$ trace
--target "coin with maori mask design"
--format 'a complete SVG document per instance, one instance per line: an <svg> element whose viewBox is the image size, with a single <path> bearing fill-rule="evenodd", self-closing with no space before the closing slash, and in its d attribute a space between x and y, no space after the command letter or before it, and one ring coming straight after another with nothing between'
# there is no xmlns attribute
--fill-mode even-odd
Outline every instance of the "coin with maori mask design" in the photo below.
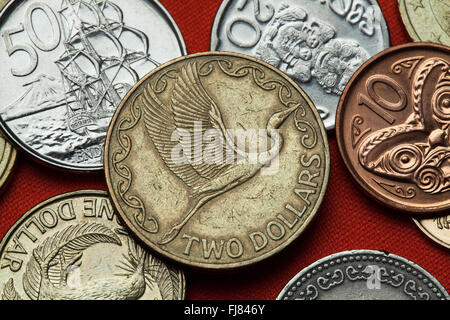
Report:
<svg viewBox="0 0 450 320"><path fill-rule="evenodd" d="M355 75L346 88L338 109L337 124L338 142L343 159L354 177L368 192L383 203L407 213L428 214L445 210L450 208L450 51L448 47L430 44L419 43L399 46L384 51L365 64Z"/></svg>
<svg viewBox="0 0 450 320"><path fill-rule="evenodd" d="M159 252L182 263L197 267L212 269L230 269L252 264L275 254L298 237L316 214L326 190L330 164L327 138L323 124L311 101L291 79L272 66L251 57L232 53L208 52L176 59L150 73L130 91L116 113L109 129L105 151L105 168L108 188L116 207L126 223L142 241Z"/></svg>
<svg viewBox="0 0 450 320"><path fill-rule="evenodd" d="M315 103L327 129L334 129L336 109L342 92L353 73L369 58L389 46L389 32L380 8L375 0L320 1L316 0L254 0L250 1L224 0L221 5L214 21L211 37L211 50L238 52L258 58L278 68L296 81Z"/></svg>

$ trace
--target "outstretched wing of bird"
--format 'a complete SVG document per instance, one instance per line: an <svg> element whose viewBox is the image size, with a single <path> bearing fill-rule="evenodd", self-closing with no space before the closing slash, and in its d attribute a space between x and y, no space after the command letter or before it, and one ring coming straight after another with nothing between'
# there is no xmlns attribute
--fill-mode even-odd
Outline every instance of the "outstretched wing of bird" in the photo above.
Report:
<svg viewBox="0 0 450 320"><path fill-rule="evenodd" d="M161 102L150 87L145 89L143 97L144 101L144 122L148 133L161 157L170 170L182 180L188 187L194 187L207 182L217 176L229 166L226 162L226 144L223 130L224 126L220 111L216 104L203 87L200 81L195 63L182 68L176 80L171 96L172 103L170 107ZM192 144L185 148L191 148L192 158L180 163L172 158L172 151L181 142L172 140L173 133L178 129L186 130L193 139L195 127L201 123L202 127L202 133L201 148L195 148ZM214 153L221 161L195 162L196 156L195 151L204 153L205 147L203 140L203 134L209 129L215 129L222 133L215 142L220 146L221 153ZM193 144L197 142L192 139Z"/></svg>

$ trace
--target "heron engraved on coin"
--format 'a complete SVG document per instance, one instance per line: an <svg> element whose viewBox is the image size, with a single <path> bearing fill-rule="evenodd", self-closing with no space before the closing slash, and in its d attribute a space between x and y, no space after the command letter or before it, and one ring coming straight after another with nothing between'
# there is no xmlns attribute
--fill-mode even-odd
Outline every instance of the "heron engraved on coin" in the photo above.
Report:
<svg viewBox="0 0 450 320"><path fill-rule="evenodd" d="M276 113L271 116L267 122L266 131L272 142L270 149L258 153L259 164L251 164L251 160L238 164L225 161L209 163L192 161L176 162L172 156L172 150L179 142L172 139L173 133L177 130L185 130L194 134L195 123L201 122L204 130L213 129L220 133L219 143L223 151L222 156L231 150L234 156L245 160L250 158L252 154L239 148L227 128L222 117L220 107L211 97L203 86L199 76L196 63L190 63L181 69L176 78L170 98L170 105L166 105L160 101L150 87L145 90L140 102L143 104L145 128L160 156L168 168L189 188L189 207L185 213L160 240L159 244L167 244L175 239L183 227L195 214L199 209L209 201L246 182L258 174L263 166L267 165L280 154L283 144L283 137L277 130L293 112L299 109L299 104ZM202 150L206 147L202 144Z"/></svg>

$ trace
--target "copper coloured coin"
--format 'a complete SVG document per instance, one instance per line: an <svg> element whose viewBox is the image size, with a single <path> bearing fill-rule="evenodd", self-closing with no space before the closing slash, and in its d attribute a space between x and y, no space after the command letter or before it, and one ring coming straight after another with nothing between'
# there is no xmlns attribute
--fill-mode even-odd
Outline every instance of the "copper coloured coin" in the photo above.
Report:
<svg viewBox="0 0 450 320"><path fill-rule="evenodd" d="M389 206L405 212L425 215L450 209L450 71L450 48L445 46L425 43L417 43L399 46L388 49L377 55L362 66L354 75L345 90L339 105L337 117L337 136L341 154L349 170L358 183L374 198Z"/></svg>

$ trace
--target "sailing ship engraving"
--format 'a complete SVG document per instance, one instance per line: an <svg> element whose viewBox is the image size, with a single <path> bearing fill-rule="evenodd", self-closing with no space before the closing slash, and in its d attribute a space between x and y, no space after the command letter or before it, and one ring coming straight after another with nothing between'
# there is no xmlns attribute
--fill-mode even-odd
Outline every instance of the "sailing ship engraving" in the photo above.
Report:
<svg viewBox="0 0 450 320"><path fill-rule="evenodd" d="M66 52L55 62L60 70L66 95L66 105L68 109L68 123L70 130L75 132L94 124L97 119L110 118L123 97L135 82L139 81L139 76L133 65L141 60L146 59L158 67L159 63L151 58L149 52L149 40L143 32L124 24L122 10L112 2L95 0L85 1L64 0L62 8L59 12L69 23L70 29L66 31L69 36L63 41ZM106 40L111 42L116 50L108 56L101 55L94 44L96 39ZM121 38L126 33L131 33L138 38L142 46L142 50L127 48ZM83 7L91 11L95 19L94 23L84 20L79 14ZM124 72L128 73L132 81L128 83L116 81L119 74ZM94 68L94 74L89 74L83 70L82 65L86 60L91 63ZM114 10L118 19L113 19L105 14L110 9Z"/></svg>
<svg viewBox="0 0 450 320"><path fill-rule="evenodd" d="M6 24L0 27L0 46L2 53L11 64L6 66L5 80L12 85L0 90L5 102L0 109L1 119L15 140L40 159L55 165L79 169L102 167L101 154L110 120L116 108L131 87L144 75L164 62L185 53L184 44L176 26L162 6L157 2L142 0L132 4L113 0L71 0L45 1L27 0L24 5L13 9ZM144 12L147 19L140 19Z"/></svg>
<svg viewBox="0 0 450 320"><path fill-rule="evenodd" d="M124 12L119 6L110 1L88 0L63 0L59 8L55 14L58 18L60 31L63 36L61 43L64 50L63 54L54 61L60 73L60 79L45 75L39 75L36 79L23 86L31 86L19 99L7 108L15 114L6 111L6 120L10 121L50 109L65 105L67 109L67 126L73 133L86 134L90 126L96 126L99 119L110 119L121 99L139 79L139 75L134 66L142 60L148 61L156 67L161 64L149 54L149 39L145 33L124 23ZM25 104L29 105L30 98L38 95L42 98L36 104L31 104L30 109L24 108ZM132 42L133 47L126 46Z"/></svg>

